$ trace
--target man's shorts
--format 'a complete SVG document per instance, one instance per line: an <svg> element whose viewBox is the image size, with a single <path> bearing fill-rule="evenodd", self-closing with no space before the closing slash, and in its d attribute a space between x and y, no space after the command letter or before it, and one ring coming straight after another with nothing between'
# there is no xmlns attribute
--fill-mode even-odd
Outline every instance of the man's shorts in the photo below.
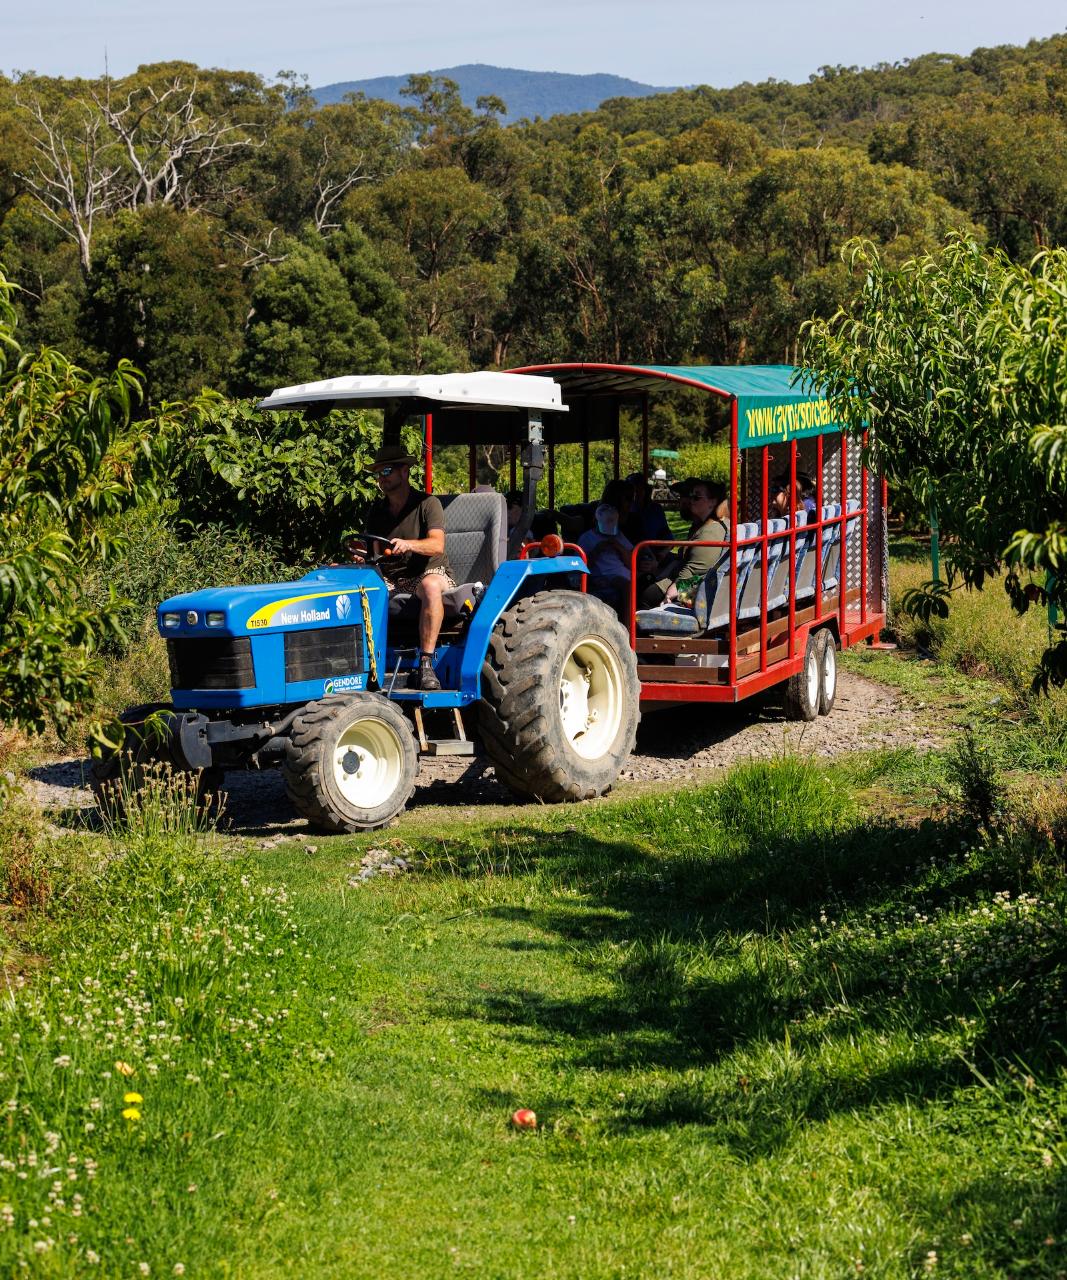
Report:
<svg viewBox="0 0 1067 1280"><path fill-rule="evenodd" d="M442 591L447 592L455 589L457 584L442 567L428 569L425 574L414 577L403 577L389 583L390 590L400 593L406 593L415 594L417 588L423 577L437 576L442 579Z"/></svg>

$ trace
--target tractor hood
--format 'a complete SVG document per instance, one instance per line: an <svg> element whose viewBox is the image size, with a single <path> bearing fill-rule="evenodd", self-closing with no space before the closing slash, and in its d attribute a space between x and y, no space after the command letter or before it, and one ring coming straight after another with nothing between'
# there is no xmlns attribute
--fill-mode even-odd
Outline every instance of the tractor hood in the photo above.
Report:
<svg viewBox="0 0 1067 1280"><path fill-rule="evenodd" d="M384 581L376 571L362 566L335 566L314 571L299 580L282 583L212 588L170 597L157 607L157 624L161 636L239 636L274 631L349 625L361 619L363 594L379 613L378 596L387 593Z"/></svg>

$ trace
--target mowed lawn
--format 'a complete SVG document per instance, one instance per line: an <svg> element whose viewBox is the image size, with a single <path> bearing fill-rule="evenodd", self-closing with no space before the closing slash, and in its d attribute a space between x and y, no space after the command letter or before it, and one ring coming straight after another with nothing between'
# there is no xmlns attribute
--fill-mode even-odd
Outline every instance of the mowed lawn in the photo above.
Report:
<svg viewBox="0 0 1067 1280"><path fill-rule="evenodd" d="M149 813L127 834L51 838L8 813L4 846L22 858L23 910L12 918L0 1039L0 1274L49 1276L628 1277L1061 1276L1067 1267L1067 1079L1064 1072L1065 903L1062 856L1043 835L1009 826L992 838L941 812L925 819L914 795L915 761L902 752L823 771L793 759L742 766L716 785L566 808L517 807L504 819L458 821L448 809L416 810L383 835L257 849L250 841L167 829L166 813ZM371 848L407 858L415 870L360 882L360 858ZM537 1131L517 1132L508 1119L519 1106L537 1111Z"/></svg>

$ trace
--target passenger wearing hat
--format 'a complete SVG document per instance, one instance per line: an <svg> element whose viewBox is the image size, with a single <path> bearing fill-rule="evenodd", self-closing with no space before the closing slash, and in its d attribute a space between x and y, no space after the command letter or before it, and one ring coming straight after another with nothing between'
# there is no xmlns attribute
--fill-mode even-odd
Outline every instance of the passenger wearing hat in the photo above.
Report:
<svg viewBox="0 0 1067 1280"><path fill-rule="evenodd" d="M382 496L370 508L365 521L367 532L391 546L392 554L378 565L390 588L415 594L420 602L417 686L426 692L442 688L431 664L444 616L443 594L455 588L445 551L444 511L438 498L413 488L410 483L410 469L418 460L400 446L384 446L376 453L370 469L377 479ZM350 544L350 550L357 561L363 558L358 548Z"/></svg>

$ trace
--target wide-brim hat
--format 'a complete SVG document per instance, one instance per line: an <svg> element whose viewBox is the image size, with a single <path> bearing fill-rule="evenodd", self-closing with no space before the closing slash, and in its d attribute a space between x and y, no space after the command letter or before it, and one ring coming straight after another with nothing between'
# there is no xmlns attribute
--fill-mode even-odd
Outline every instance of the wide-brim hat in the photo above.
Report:
<svg viewBox="0 0 1067 1280"><path fill-rule="evenodd" d="M385 466L413 466L418 463L419 459L401 446L382 446L377 450L369 467L369 471L375 472Z"/></svg>

